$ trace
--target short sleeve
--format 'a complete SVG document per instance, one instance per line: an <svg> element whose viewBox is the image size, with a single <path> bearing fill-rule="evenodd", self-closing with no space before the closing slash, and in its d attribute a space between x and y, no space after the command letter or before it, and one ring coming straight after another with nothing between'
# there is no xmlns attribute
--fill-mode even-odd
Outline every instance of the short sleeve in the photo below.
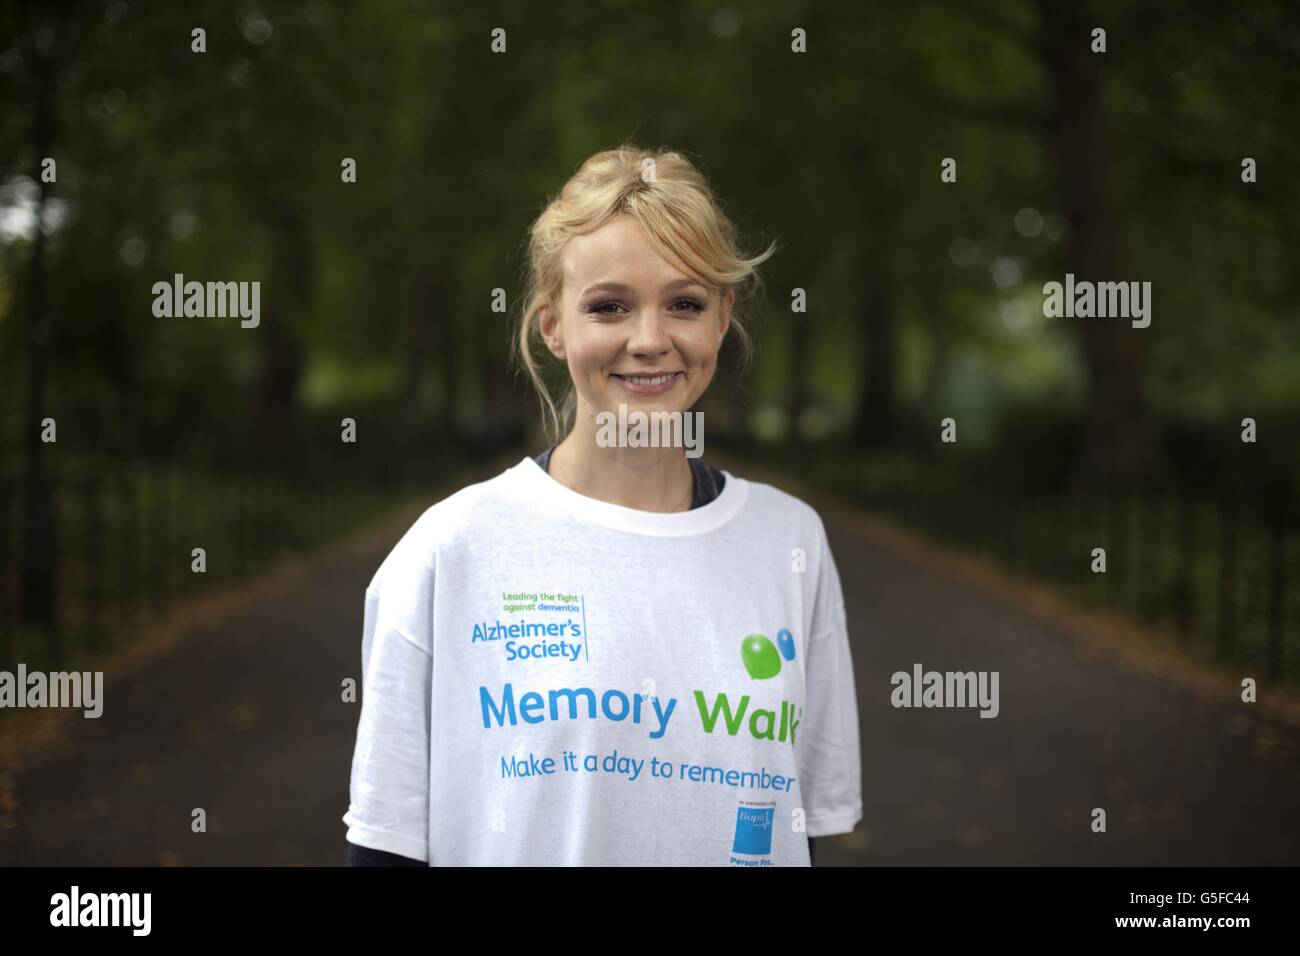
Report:
<svg viewBox="0 0 1300 956"><path fill-rule="evenodd" d="M798 764L807 833L810 838L850 832L862 817L861 777L858 709L844 602L839 574L822 531L812 630L807 649L805 712L799 731Z"/></svg>
<svg viewBox="0 0 1300 956"><path fill-rule="evenodd" d="M362 646L362 700L350 781L350 806L342 821L348 826L347 842L428 862L429 772L432 656L418 641L418 623L413 632L411 610L429 597L431 575L427 566L414 574L392 576L383 584L373 583L367 591Z"/></svg>

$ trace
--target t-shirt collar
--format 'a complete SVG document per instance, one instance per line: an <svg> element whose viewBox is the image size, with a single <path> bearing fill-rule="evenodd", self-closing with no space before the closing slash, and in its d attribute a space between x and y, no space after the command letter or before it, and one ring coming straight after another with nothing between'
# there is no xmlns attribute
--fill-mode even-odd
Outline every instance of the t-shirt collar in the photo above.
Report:
<svg viewBox="0 0 1300 956"><path fill-rule="evenodd" d="M726 478L722 491L708 504L687 511L667 513L643 511L588 497L569 488L550 475L531 457L526 457L510 470L530 491L548 504L559 508L583 523L649 536L676 537L707 533L724 525L739 512L748 495L748 483L721 469Z"/></svg>

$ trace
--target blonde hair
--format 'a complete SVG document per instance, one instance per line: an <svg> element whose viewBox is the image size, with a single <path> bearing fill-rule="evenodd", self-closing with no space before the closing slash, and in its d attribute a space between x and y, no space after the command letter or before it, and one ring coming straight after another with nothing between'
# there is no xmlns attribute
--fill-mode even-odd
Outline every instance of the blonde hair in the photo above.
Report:
<svg viewBox="0 0 1300 956"><path fill-rule="evenodd" d="M540 342L539 313L545 304L558 309L563 285L562 254L570 238L596 231L620 214L637 220L661 255L672 254L685 265L692 277L724 296L731 290L738 292L729 327L735 330L741 350L742 368L750 362L754 346L740 314L749 281L760 282L756 267L776 252L775 242L760 254L747 258L737 246L735 226L721 210L703 174L680 152L662 149L655 151L628 144L598 153L587 159L534 221L529 231L527 272L520 321L514 343L517 358L539 395L548 439L554 445L572 428L577 403L571 382L558 407L545 381L533 347Z"/></svg>

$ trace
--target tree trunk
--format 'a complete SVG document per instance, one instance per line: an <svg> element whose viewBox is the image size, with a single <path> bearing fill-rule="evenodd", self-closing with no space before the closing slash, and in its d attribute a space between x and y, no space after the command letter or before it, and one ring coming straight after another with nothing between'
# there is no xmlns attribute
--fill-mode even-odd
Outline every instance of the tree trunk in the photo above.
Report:
<svg viewBox="0 0 1300 956"><path fill-rule="evenodd" d="M1050 75L1057 102L1052 127L1052 142L1061 176L1065 210L1072 230L1068 261L1077 281L1132 281L1113 176L1114 163L1101 102L1101 64L1108 53L1092 53L1090 35L1096 19L1081 14L1071 5L1039 0L1044 30L1044 65ZM1078 322L1090 383L1083 442L1077 470L1086 482L1134 482L1149 475L1158 459L1155 435L1141 389L1142 338L1145 333L1122 318L1092 318L1064 320Z"/></svg>
<svg viewBox="0 0 1300 956"><path fill-rule="evenodd" d="M873 245L865 254L874 261L863 273L869 280L863 308L863 329L859 340L861 349L860 366L865 372L855 415L854 443L861 447L889 445L895 437L895 381L896 375L895 336L888 276L876 258L881 253Z"/></svg>
<svg viewBox="0 0 1300 956"><path fill-rule="evenodd" d="M416 279L415 301L408 327L405 359L406 363L403 396L404 405L410 409L419 409L427 392L425 383L432 372L429 362L435 343L435 336L439 314L439 304L444 296L444 282L440 273L430 270L421 272ZM444 396L442 404L446 405Z"/></svg>
<svg viewBox="0 0 1300 956"><path fill-rule="evenodd" d="M460 426L459 413L461 382L461 357L459 353L460 346L454 307L444 307L443 314L438 317L437 327L439 331L439 355L441 360L442 412L447 429L453 434L458 434Z"/></svg>
<svg viewBox="0 0 1300 956"><path fill-rule="evenodd" d="M298 390L304 365L301 343L291 327L291 312L309 305L313 281L314 263L310 240L301 211L289 205L273 207L276 252L265 312L257 329L244 332L259 335L262 348L261 367L255 393L255 446L262 459L274 459L295 446L298 436Z"/></svg>
<svg viewBox="0 0 1300 956"><path fill-rule="evenodd" d="M51 626L51 634L55 636L56 544L53 492L44 468L41 420L48 416L45 403L48 353L53 325L46 313L45 262L46 243L43 224L50 187L42 177L41 161L51 154L53 139L52 95L57 73L52 50L42 55L34 50L31 61L38 73L34 135L36 178L39 189L30 273L27 411L25 425L25 491L22 566L22 609L25 622ZM57 643L50 650L57 661L60 650ZM36 47L34 35L27 38Z"/></svg>
<svg viewBox="0 0 1300 956"><path fill-rule="evenodd" d="M808 374L811 328L807 313L790 312L790 337L788 353L788 369L786 410L790 428L790 438L797 444L804 440L800 425L807 402Z"/></svg>

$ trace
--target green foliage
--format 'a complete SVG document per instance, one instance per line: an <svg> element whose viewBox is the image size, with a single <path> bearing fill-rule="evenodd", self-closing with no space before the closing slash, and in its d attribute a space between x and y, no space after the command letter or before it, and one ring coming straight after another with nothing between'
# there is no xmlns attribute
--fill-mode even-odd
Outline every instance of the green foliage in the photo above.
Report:
<svg viewBox="0 0 1300 956"><path fill-rule="evenodd" d="M842 434L864 413L867 308L882 289L896 353L892 383L900 421L929 424L959 406L987 437L1001 431L1018 407L1048 402L1081 417L1096 392L1075 321L1036 317L1042 283L1071 269L1075 227L1063 218L1065 188L1050 131L1073 120L1054 92L1043 40L1061 13L1030 1L796 5L508 4L457 14L408 0L375 7L329 2L277 5L84 4L15 6L0 18L0 183L36 176L35 129L41 90L50 98L59 179L49 193L68 213L46 246L45 311L53 324L47 409L74 427L83 448L202 461L201 447L245 448L278 388L296 416L350 401L460 432L496 414L531 420L535 408L519 388L502 390L528 222L587 154L628 139L677 147L699 160L751 249L779 240L756 316L761 358L743 399L750 405L813 403ZM1246 409L1288 410L1300 404L1300 323L1295 322L1297 233L1293 106L1299 100L1295 6L1274 0L1239 9L1207 1L1174 6L1100 0L1070 8L1109 27L1100 91L1127 268L1155 286L1155 323L1143 337L1142 386L1156 416L1232 422ZM24 432L33 242L11 236L0 247L0 449L15 454ZM257 331L207 320L153 318L150 286L177 273L198 279L261 280L266 320ZM1037 210L1050 225L1026 236L1012 225L1019 209ZM807 322L790 323L789 289L808 290ZM507 290L511 314L488 311L491 288ZM1240 183L1240 159L1259 161L1259 183ZM958 159L958 183L939 182L941 158ZM490 30L507 29L508 53L490 51ZM207 29L207 53L190 52L190 30ZM339 181L344 157L357 160L358 183ZM808 53L790 52L793 28L807 31ZM992 273L1010 263L1014 281L1000 289ZM788 356L807 355L801 376Z"/></svg>

